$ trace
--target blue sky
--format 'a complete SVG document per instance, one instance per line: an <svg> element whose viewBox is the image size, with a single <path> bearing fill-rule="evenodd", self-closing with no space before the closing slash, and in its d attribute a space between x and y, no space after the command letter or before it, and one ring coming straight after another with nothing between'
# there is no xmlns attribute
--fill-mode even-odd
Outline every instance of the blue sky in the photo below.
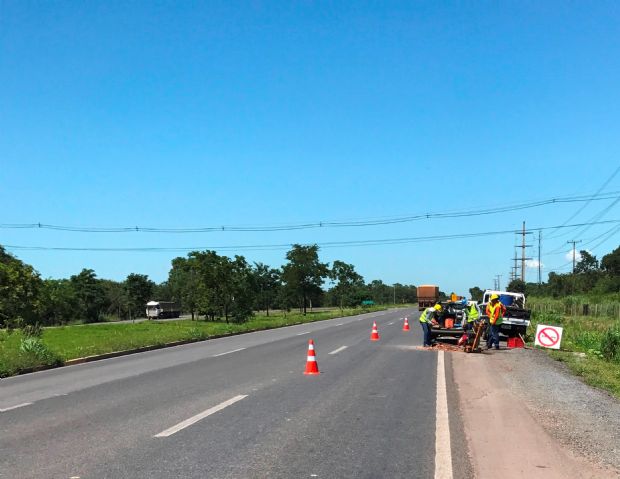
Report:
<svg viewBox="0 0 620 479"><path fill-rule="evenodd" d="M259 224L284 224L476 209L595 192L610 178L604 191L619 191L620 124L620 7L617 2L568 3L564 2L323 2L58 2L0 1L0 224L40 223L75 226L188 227ZM0 228L0 245L109 248L262 245L394 238L503 230L560 225L584 204L571 203L492 215L368 227L275 232L218 232L194 234L86 233ZM465 293L470 286L492 287L495 274L508 275L515 237L510 235L381 246L322 248L321 259L350 261L365 278L412 284L437 283L445 290ZM89 266L101 277L121 280L133 271L164 281L172 258L185 253L25 251L7 248L47 277L66 277ZM612 236L592 252L600 256L617 246L620 232L610 223L582 230L560 230L542 234L545 270L566 265L567 240L579 239L593 247L607 230ZM620 219L620 207L610 199L590 203L570 222L587 222L602 211L601 220ZM240 251L249 260L281 266L286 251Z"/></svg>

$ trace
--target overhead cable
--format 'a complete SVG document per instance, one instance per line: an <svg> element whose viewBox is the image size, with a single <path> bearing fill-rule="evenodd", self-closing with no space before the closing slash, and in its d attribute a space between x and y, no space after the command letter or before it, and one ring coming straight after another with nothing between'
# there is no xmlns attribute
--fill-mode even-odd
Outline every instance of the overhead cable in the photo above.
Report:
<svg viewBox="0 0 620 479"><path fill-rule="evenodd" d="M4 245L8 250L46 251L77 251L108 252L182 252L206 250L231 251L250 250L281 250L290 248L292 243L279 244L236 245L220 246L207 245L188 247L121 247L117 248L109 247L62 247L40 246ZM351 247L373 246L449 240L512 234L520 231L515 229L455 234L449 235L440 235L379 239L323 242L319 243L302 243L305 244L315 244L322 248ZM552 229L585 226L587 223L569 225L532 228L538 230L547 230ZM616 224L620 223L619 219L598 222L594 224Z"/></svg>
<svg viewBox="0 0 620 479"><path fill-rule="evenodd" d="M0 229L41 229L87 233L130 233L134 232L149 233L169 233L182 234L187 233L234 232L258 232L287 231L322 228L363 227L404 223L432 219L442 219L488 215L528 209L554 204L599 201L609 199L615 199L620 201L620 190L603 194L598 193L586 195L560 197L530 202L497 207L439 213L432 213L351 220L308 222L292 224L256 225L239 225L173 228L167 227L143 227L139 226L123 227L70 226L41 223L0 223Z"/></svg>

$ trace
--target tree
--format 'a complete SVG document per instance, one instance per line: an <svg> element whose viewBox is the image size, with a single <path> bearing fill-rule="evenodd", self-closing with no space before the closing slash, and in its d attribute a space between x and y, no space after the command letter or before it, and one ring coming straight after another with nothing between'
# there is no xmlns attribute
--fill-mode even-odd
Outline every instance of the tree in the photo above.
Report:
<svg viewBox="0 0 620 479"><path fill-rule="evenodd" d="M282 277L287 289L295 293L299 299L305 316L308 297L316 294L320 294L323 281L328 275L329 270L327 264L319 262L318 253L319 247L316 245L303 246L298 244L294 244L291 250L287 252L286 258L289 262L282 267Z"/></svg>
<svg viewBox="0 0 620 479"><path fill-rule="evenodd" d="M253 278L253 284L257 297L257 309L263 309L266 311L266 315L269 316L269 309L275 297L277 296L280 285L280 271L269 266L259 262L260 263L254 263L254 267L252 272Z"/></svg>
<svg viewBox="0 0 620 479"><path fill-rule="evenodd" d="M50 325L66 324L71 321L82 320L78 315L80 308L76 294L71 281L64 279L47 279L43 281L40 293L40 313L43 324Z"/></svg>
<svg viewBox="0 0 620 479"><path fill-rule="evenodd" d="M194 320L197 307L198 274L196 271L195 259L189 258L178 257L172 260L172 267L169 273L168 283L172 293L171 299L179 303L184 311L191 313L192 320Z"/></svg>
<svg viewBox="0 0 620 479"><path fill-rule="evenodd" d="M5 326L14 320L28 324L33 324L39 319L38 312L39 291L42 286L42 282L38 274L33 267L24 263L7 252L0 245L0 326Z"/></svg>
<svg viewBox="0 0 620 479"><path fill-rule="evenodd" d="M610 253L604 256L601 261L601 268L608 274L614 276L620 276L620 245Z"/></svg>
<svg viewBox="0 0 620 479"><path fill-rule="evenodd" d="M581 260L575 265L575 273L585 273L598 272L599 268L599 263L596 257L585 250L581 250L580 253Z"/></svg>
<svg viewBox="0 0 620 479"><path fill-rule="evenodd" d="M344 305L351 306L359 303L359 298L355 298L355 293L364 286L363 277L356 272L353 265L337 260L333 264L328 276L333 280L337 282L333 290L334 293L339 300L339 306L342 310Z"/></svg>
<svg viewBox="0 0 620 479"><path fill-rule="evenodd" d="M526 285L524 281L520 279L516 278L518 279L514 279L508 284L507 288L507 291L512 292L518 293L522 293L524 294L526 290Z"/></svg>
<svg viewBox="0 0 620 479"><path fill-rule="evenodd" d="M124 283L124 288L126 296L129 313L132 318L145 316L146 303L152 299L152 293L155 286L154 282L148 279L148 275L137 274L133 273L128 275Z"/></svg>
<svg viewBox="0 0 620 479"><path fill-rule="evenodd" d="M106 305L106 300L104 288L93 270L84 268L78 275L71 276L70 280L75 291L78 302L80 312L86 322L96 322L100 320L104 309Z"/></svg>
<svg viewBox="0 0 620 479"><path fill-rule="evenodd" d="M472 301L482 302L484 292L480 287L476 286L475 286L471 288L470 287L469 291Z"/></svg>

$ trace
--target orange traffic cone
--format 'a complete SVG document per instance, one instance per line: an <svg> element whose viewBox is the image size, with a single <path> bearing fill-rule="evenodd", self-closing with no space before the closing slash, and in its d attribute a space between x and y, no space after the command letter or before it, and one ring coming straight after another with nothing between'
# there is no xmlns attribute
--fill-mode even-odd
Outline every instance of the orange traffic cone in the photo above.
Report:
<svg viewBox="0 0 620 479"><path fill-rule="evenodd" d="M318 365L316 360L314 348L314 343L311 338L309 341L306 366L304 374L307 375L316 375L320 373L318 369Z"/></svg>
<svg viewBox="0 0 620 479"><path fill-rule="evenodd" d="M373 325L370 340L372 341L376 341L380 339L377 328L376 322L373 321Z"/></svg>
<svg viewBox="0 0 620 479"><path fill-rule="evenodd" d="M403 331L409 331L410 329L407 316L406 318L405 316L404 320Z"/></svg>

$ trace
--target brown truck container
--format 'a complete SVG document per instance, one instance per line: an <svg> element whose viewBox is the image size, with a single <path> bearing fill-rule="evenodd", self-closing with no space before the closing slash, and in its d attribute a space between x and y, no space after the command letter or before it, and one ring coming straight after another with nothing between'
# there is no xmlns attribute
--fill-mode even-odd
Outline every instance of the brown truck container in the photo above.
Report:
<svg viewBox="0 0 620 479"><path fill-rule="evenodd" d="M438 302L439 298L439 287L435 285L421 285L417 287L417 293L419 310L421 311L426 308L434 305Z"/></svg>

